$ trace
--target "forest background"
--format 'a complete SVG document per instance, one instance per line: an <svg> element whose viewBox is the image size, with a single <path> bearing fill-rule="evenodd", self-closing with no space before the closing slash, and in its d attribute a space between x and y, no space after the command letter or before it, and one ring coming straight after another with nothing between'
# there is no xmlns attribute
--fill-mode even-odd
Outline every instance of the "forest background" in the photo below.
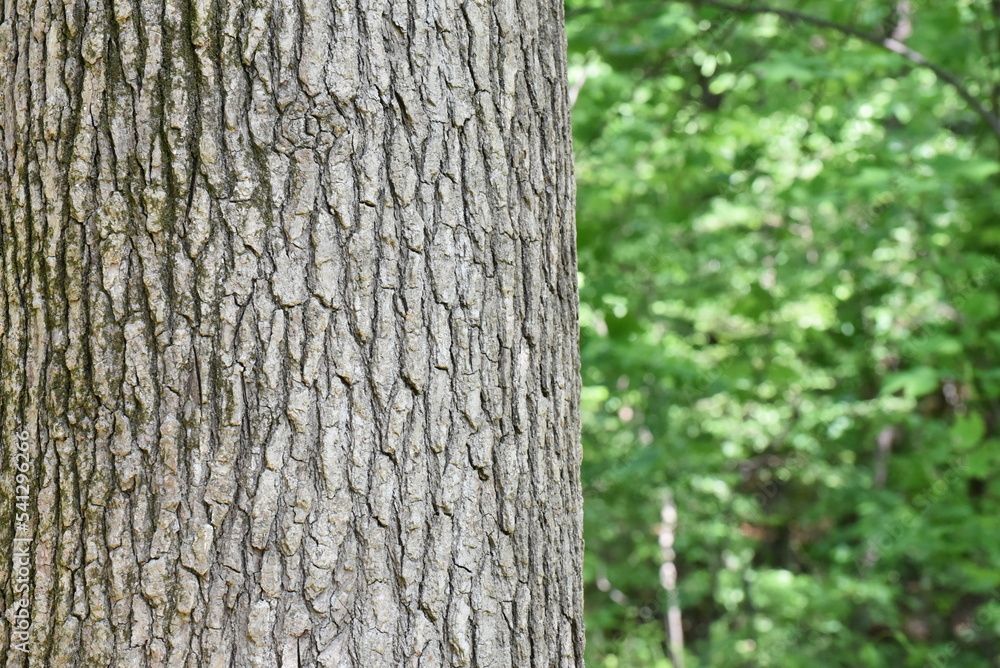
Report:
<svg viewBox="0 0 1000 668"><path fill-rule="evenodd" d="M588 665L600 668L772 666L1000 667L1000 219L1000 0L776 2L772 5L650 1L568 0L567 13L577 172L583 384ZM679 610L685 637L683 656L671 657L667 620L672 601ZM671 568L677 571L675 596L669 592Z"/></svg>

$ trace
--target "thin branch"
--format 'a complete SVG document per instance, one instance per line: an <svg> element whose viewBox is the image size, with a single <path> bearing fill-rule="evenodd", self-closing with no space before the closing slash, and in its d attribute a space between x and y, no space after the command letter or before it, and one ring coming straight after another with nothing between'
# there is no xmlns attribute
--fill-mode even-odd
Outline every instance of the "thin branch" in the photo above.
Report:
<svg viewBox="0 0 1000 668"><path fill-rule="evenodd" d="M672 496L669 492L665 496L661 511L661 524L659 528L659 541L662 561L660 571L661 585L667 593L668 601L668 613L665 622L671 660L673 668L685 668L683 629L677 584L676 554L674 550L675 533L677 529L678 512Z"/></svg>
<svg viewBox="0 0 1000 668"><path fill-rule="evenodd" d="M979 99L970 92L955 75L928 60L921 54L895 39L867 33L852 27L796 11L782 9L761 5L737 5L715 0L688 0L695 5L707 5L733 13L752 14L772 14L794 22L800 22L835 31L858 39L897 54L917 65L930 70L940 79L952 86L955 90L989 126L996 138L1000 141L1000 117L990 112Z"/></svg>

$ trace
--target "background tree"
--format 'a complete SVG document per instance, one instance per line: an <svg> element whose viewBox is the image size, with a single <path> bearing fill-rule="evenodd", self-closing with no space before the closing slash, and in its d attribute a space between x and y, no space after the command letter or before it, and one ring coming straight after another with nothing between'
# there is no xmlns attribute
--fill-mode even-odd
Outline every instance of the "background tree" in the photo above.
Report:
<svg viewBox="0 0 1000 668"><path fill-rule="evenodd" d="M997 336L1000 284L996 115L1000 114L1000 5L992 1L678 2L574 0L567 5L578 174L587 556L588 667L669 667L665 625L670 600L660 580L663 491L670 490L678 511L673 543L688 667L995 666L1000 648L1000 477L1000 361Z"/></svg>
<svg viewBox="0 0 1000 668"><path fill-rule="evenodd" d="M142 2L99 0L86 3L7 3L0 16L0 70L2 286L0 544L29 546L28 565L5 553L0 578L5 610L0 652L6 666L582 666L577 320L572 176L561 3ZM21 433L31 459L25 486L15 483ZM30 609L29 644L19 644L15 612ZM21 607L20 575L31 584Z"/></svg>

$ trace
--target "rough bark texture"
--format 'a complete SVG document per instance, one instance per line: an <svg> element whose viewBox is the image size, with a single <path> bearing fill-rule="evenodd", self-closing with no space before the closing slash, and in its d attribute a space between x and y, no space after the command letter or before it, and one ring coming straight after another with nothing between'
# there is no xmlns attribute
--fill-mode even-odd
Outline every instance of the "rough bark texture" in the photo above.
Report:
<svg viewBox="0 0 1000 668"><path fill-rule="evenodd" d="M341 0L87 0L5 0L0 19L0 242L2 246L0 345L0 545L27 535L30 571L20 571L10 548L0 559L3 612L0 657L3 666L360 666L582 666L581 501L579 484L577 315L573 191L561 1L466 2ZM29 523L15 528L14 435L24 430L31 451ZM14 647L15 575L31 571L29 653Z"/></svg>

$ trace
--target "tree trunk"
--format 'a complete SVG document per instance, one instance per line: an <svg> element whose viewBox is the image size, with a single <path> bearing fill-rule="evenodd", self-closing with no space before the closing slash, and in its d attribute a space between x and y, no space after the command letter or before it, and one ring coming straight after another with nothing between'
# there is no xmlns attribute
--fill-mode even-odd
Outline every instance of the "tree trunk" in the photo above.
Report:
<svg viewBox="0 0 1000 668"><path fill-rule="evenodd" d="M0 591L4 592L0 658L9 666L245 667L250 666L583 666L575 233L561 1L425 2L94 0L73 3L6 0L0 25L2 320L0 327L0 465Z"/></svg>

